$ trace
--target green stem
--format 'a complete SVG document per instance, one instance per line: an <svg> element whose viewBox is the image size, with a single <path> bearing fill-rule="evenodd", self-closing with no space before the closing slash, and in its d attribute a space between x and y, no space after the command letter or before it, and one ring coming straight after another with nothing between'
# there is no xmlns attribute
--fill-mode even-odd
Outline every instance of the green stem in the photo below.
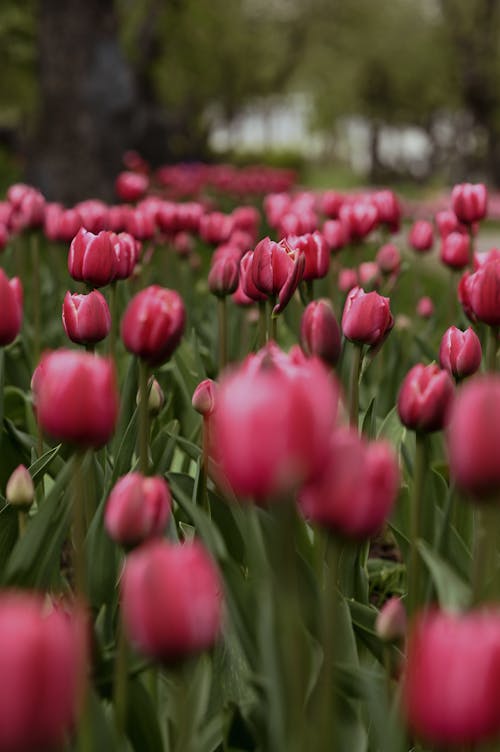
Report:
<svg viewBox="0 0 500 752"><path fill-rule="evenodd" d="M258 334L258 345L259 349L265 345L266 341L267 324L266 307L266 301L259 301L258 304L259 311Z"/></svg>
<svg viewBox="0 0 500 752"><path fill-rule="evenodd" d="M271 340L277 343L277 318L273 316L273 310L276 303L276 297L271 297L269 300L269 309L268 332L268 341Z"/></svg>
<svg viewBox="0 0 500 752"><path fill-rule="evenodd" d="M26 530L28 519L28 512L24 509L20 509L18 512L18 518L19 538L22 538L24 535Z"/></svg>
<svg viewBox="0 0 500 752"><path fill-rule="evenodd" d="M83 468L84 452L78 451L74 454L73 492L73 519L74 553L75 591L78 599L85 603L87 590L86 579L85 542L86 532L86 517Z"/></svg>
<svg viewBox="0 0 500 752"><path fill-rule="evenodd" d="M361 345L355 344L352 356L351 371L349 393L349 417L351 426L357 431L358 430L359 414L359 381L362 362L363 350L363 346Z"/></svg>
<svg viewBox="0 0 500 752"><path fill-rule="evenodd" d="M456 321L457 317L457 305L458 299L457 294L457 290L456 273L454 269L450 269L449 280L449 323L451 324Z"/></svg>
<svg viewBox="0 0 500 752"><path fill-rule="evenodd" d="M499 517L495 502L491 502L475 508L473 572L472 580L473 604L477 604L484 600L489 600L496 596L498 589L496 571L497 539L498 537Z"/></svg>
<svg viewBox="0 0 500 752"><path fill-rule="evenodd" d="M310 279L312 280L306 280L306 288L308 300L308 302L310 302L314 300L314 280Z"/></svg>
<svg viewBox="0 0 500 752"><path fill-rule="evenodd" d="M420 535L421 515L425 478L427 455L427 444L425 434L416 431L416 443L413 482L413 491L411 503L411 532L410 555L408 578L408 611L410 616L414 614L420 603L420 558L417 545Z"/></svg>
<svg viewBox="0 0 500 752"><path fill-rule="evenodd" d="M86 345L85 343L85 348L86 352L93 354L95 351L95 344L93 343L87 343Z"/></svg>
<svg viewBox="0 0 500 752"><path fill-rule="evenodd" d="M474 232L472 223L467 225L470 243L469 260L469 265L471 270L475 269L474 268L474 263L475 241Z"/></svg>
<svg viewBox="0 0 500 752"><path fill-rule="evenodd" d="M210 421L209 418L204 418L202 428L202 456L200 478L200 482L202 485L202 493L203 507L210 516L210 504L207 487L209 468L210 425Z"/></svg>
<svg viewBox="0 0 500 752"><path fill-rule="evenodd" d="M219 375L223 371L226 366L228 361L227 346L227 310L226 297L224 296L217 299L218 320L219 338Z"/></svg>
<svg viewBox="0 0 500 752"><path fill-rule="evenodd" d="M486 363L488 371L494 373L496 370L497 347L498 327L496 326L489 326L488 329L487 356L487 361Z"/></svg>
<svg viewBox="0 0 500 752"><path fill-rule="evenodd" d="M117 631L117 638L116 653L114 669L113 694L115 725L119 739L123 739L125 735L127 709L128 649L125 628L123 621L123 615L121 611Z"/></svg>
<svg viewBox="0 0 500 752"><path fill-rule="evenodd" d="M31 232L31 244L33 268L33 316L34 338L34 346L33 348L35 363L39 363L41 348L41 310L40 271L40 262L39 237L37 232Z"/></svg>
<svg viewBox="0 0 500 752"><path fill-rule="evenodd" d="M148 407L149 391L148 384L149 370L146 362L141 359L139 361L139 458L140 470L142 474L147 475L149 470L149 453L148 449L149 439L149 412Z"/></svg>
<svg viewBox="0 0 500 752"><path fill-rule="evenodd" d="M117 282L115 281L110 284L110 304L111 326L109 334L109 355L116 364L116 348L117 316Z"/></svg>
<svg viewBox="0 0 500 752"><path fill-rule="evenodd" d="M320 732L314 731L314 738L320 741L319 751L324 752L336 752L338 745L336 730L337 726L336 709L335 674L335 631L338 609L338 597L337 584L339 568L339 559L340 549L335 539L327 533L323 533L328 537L326 543L326 557L323 579L323 588L321 604L321 637L323 652L323 662L319 679L319 706L320 710L319 723Z"/></svg>

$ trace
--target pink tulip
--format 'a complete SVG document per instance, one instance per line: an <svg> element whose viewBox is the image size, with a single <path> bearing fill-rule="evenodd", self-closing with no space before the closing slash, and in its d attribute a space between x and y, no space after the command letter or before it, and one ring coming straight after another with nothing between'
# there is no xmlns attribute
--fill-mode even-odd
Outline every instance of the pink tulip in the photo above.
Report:
<svg viewBox="0 0 500 752"><path fill-rule="evenodd" d="M127 547L136 546L152 538L161 537L165 531L171 511L172 500L169 488L165 480L161 476L145 477L136 471L124 476L115 484L107 501L104 520L106 530L111 538L116 542Z"/></svg>
<svg viewBox="0 0 500 752"><path fill-rule="evenodd" d="M416 431L430 432L441 430L447 421L454 394L454 386L449 374L434 364L428 365L416 364L407 374L403 382L398 396L397 405L400 420L407 427Z"/></svg>
<svg viewBox="0 0 500 752"><path fill-rule="evenodd" d="M342 319L342 330L346 338L359 344L375 346L381 343L388 335L393 326L394 322L390 309L390 303L389 298L384 297L375 292L366 293L361 287L355 287L348 294L344 308Z"/></svg>
<svg viewBox="0 0 500 752"><path fill-rule="evenodd" d="M62 323L67 336L72 341L79 344L94 344L102 340L108 335L111 328L111 315L105 299L97 289L86 295L67 292L64 299L62 311Z"/></svg>
<svg viewBox="0 0 500 752"><path fill-rule="evenodd" d="M457 379L461 379L471 375L479 369L482 357L482 349L479 339L471 327L464 332L452 326L445 333L441 341L439 352L439 359L441 367L445 369L453 376Z"/></svg>
<svg viewBox="0 0 500 752"><path fill-rule="evenodd" d="M157 285L152 285L138 293L129 303L121 322L121 336L127 349L154 367L167 361L177 347L183 335L185 323L185 308L181 297L176 291L163 288Z"/></svg>

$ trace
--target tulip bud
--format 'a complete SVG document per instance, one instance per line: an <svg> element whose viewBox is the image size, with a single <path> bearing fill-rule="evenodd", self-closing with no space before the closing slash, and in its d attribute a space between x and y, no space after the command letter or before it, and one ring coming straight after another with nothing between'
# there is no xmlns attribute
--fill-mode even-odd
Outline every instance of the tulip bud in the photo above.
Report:
<svg viewBox="0 0 500 752"><path fill-rule="evenodd" d="M302 347L308 354L317 356L328 365L333 366L337 363L340 354L341 344L340 330L330 301L325 299L310 302L302 314L300 333Z"/></svg>
<svg viewBox="0 0 500 752"><path fill-rule="evenodd" d="M21 283L17 277L9 280L2 269L0 269L0 299L2 302L2 313L0 319L0 346L5 346L13 342L19 333L21 327L23 312L22 308L23 300L23 293Z"/></svg>
<svg viewBox="0 0 500 752"><path fill-rule="evenodd" d="M497 292L500 287L500 258L493 257L472 274L467 273L462 278L459 285L459 297L464 309L469 317L483 322L491 326L500 326L500 297Z"/></svg>
<svg viewBox="0 0 500 752"><path fill-rule="evenodd" d="M442 239L440 257L442 262L453 269L463 269L468 265L470 258L470 240L468 235L458 232L452 232Z"/></svg>
<svg viewBox="0 0 500 752"><path fill-rule="evenodd" d="M79 203L74 207L80 215L82 220L82 227L86 230L92 233L98 233L107 227L108 206L103 202L95 199L89 199Z"/></svg>
<svg viewBox="0 0 500 752"><path fill-rule="evenodd" d="M151 377L148 382L148 412L153 417L159 414L165 403L165 395L159 383L155 378ZM140 393L138 390L136 398L136 404L140 405Z"/></svg>
<svg viewBox="0 0 500 752"><path fill-rule="evenodd" d="M95 235L91 232L81 228L71 243L68 259L68 269L71 276L78 281L83 281L96 287L100 287L109 284L115 278L116 264L116 257L114 246L116 234L106 231L102 231Z"/></svg>
<svg viewBox="0 0 500 752"><path fill-rule="evenodd" d="M133 172L122 172L117 177L115 185L116 194L118 195L119 199L125 202L134 202L141 198L144 195L148 188L149 181L146 175Z"/></svg>
<svg viewBox="0 0 500 752"><path fill-rule="evenodd" d="M235 292L238 286L239 274L239 258L236 258L234 254L226 253L213 261L208 277L208 287L211 293L221 298L226 296Z"/></svg>
<svg viewBox="0 0 500 752"><path fill-rule="evenodd" d="M229 215L224 214L220 212L212 212L201 217L199 227L199 232L200 236L206 243L210 243L216 245L227 242L234 228L234 219Z"/></svg>
<svg viewBox="0 0 500 752"><path fill-rule="evenodd" d="M371 200L377 210L379 223L387 225L389 229L392 233L397 233L400 227L402 211L400 203L393 191L389 190L378 191L371 195Z"/></svg>
<svg viewBox="0 0 500 752"><path fill-rule="evenodd" d="M170 663L207 649L213 645L221 632L223 586L217 567L198 541L175 546L165 541L152 541L132 552L127 558L121 584L123 616L128 639L143 653L162 662Z"/></svg>
<svg viewBox="0 0 500 752"><path fill-rule="evenodd" d="M34 375L33 381L34 393L38 421L42 429L53 438L83 447L99 448L106 444L114 432L118 414L119 402L114 367L111 361L90 354L61 349L44 355Z"/></svg>
<svg viewBox="0 0 500 752"><path fill-rule="evenodd" d="M113 246L116 260L115 273L115 279L120 280L127 279L132 276L135 267L139 259L140 244L131 234L124 232L120 232L116 237Z"/></svg>
<svg viewBox="0 0 500 752"><path fill-rule="evenodd" d="M429 296L425 296L420 298L417 304L416 310L417 314L420 318L427 319L431 318L434 314L434 305L432 300Z"/></svg>
<svg viewBox="0 0 500 752"><path fill-rule="evenodd" d="M218 386L216 382L210 379L205 379L197 386L192 398L192 405L195 410L205 418L210 416L214 411L216 404L216 397Z"/></svg>
<svg viewBox="0 0 500 752"><path fill-rule="evenodd" d="M267 237L258 243L253 253L250 269L255 287L263 293L273 298L278 297L278 301L273 310L274 315L279 314L286 306L290 300L303 276L305 258L303 252L292 249L285 240L275 243ZM245 290L250 297L249 291Z"/></svg>
<svg viewBox="0 0 500 752"><path fill-rule="evenodd" d="M20 507L30 507L33 501L35 491L32 478L27 468L23 465L19 465L9 478L6 488L6 499L9 504Z"/></svg>
<svg viewBox="0 0 500 752"><path fill-rule="evenodd" d="M346 293L350 292L353 288L357 287L359 283L357 271L351 268L343 268L339 270L338 282L338 286L340 291Z"/></svg>
<svg viewBox="0 0 500 752"><path fill-rule="evenodd" d="M399 471L396 457L390 445L384 441L367 442L355 432L347 429L337 429L328 443L329 455L322 468L309 484L303 487L299 495L300 506L306 518L350 539L361 540L374 535L380 530L394 505L399 487Z"/></svg>
<svg viewBox="0 0 500 752"><path fill-rule="evenodd" d="M68 612L56 607L47 608L46 600L34 593L5 591L0 595L0 674L2 678L0 689L0 750L7 752L22 752L61 749L65 746L76 722L86 682L88 653L86 620L80 612Z"/></svg>
<svg viewBox="0 0 500 752"><path fill-rule="evenodd" d="M401 421L406 427L416 431L429 432L440 430L444 427L447 420L454 393L453 383L447 371L441 369L435 364L427 365L417 364L407 373L400 390L397 403L398 412Z"/></svg>
<svg viewBox="0 0 500 752"><path fill-rule="evenodd" d="M381 280L379 266L374 262L362 262L358 268L358 276L362 287L368 290L372 290L379 287Z"/></svg>
<svg viewBox="0 0 500 752"><path fill-rule="evenodd" d="M127 547L134 547L149 539L163 536L171 511L172 500L169 488L165 480L160 476L146 477L134 471L122 477L113 488L107 502L105 514L105 528L111 538L116 542Z"/></svg>
<svg viewBox="0 0 500 752"><path fill-rule="evenodd" d="M389 298L384 297L375 292L366 293L359 286L349 291L344 308L342 319L342 329L346 338L358 344L363 344L374 346L381 344L388 335L393 326L394 322L390 309L390 303Z"/></svg>
<svg viewBox="0 0 500 752"><path fill-rule="evenodd" d="M440 344L439 357L440 365L457 379L461 379L471 375L479 369L482 357L482 351L480 341L474 331L470 327L464 332L452 326L444 334Z"/></svg>
<svg viewBox="0 0 500 752"><path fill-rule="evenodd" d="M339 220L328 220L323 224L322 233L326 243L330 251L339 251L345 246L348 240L344 226Z"/></svg>
<svg viewBox="0 0 500 752"><path fill-rule="evenodd" d="M457 185L453 188L451 196L452 203L452 207L459 221L469 225L482 219L486 216L488 199L487 190L484 184L472 184L466 183Z"/></svg>
<svg viewBox="0 0 500 752"><path fill-rule="evenodd" d="M418 220L413 225L410 231L408 240L410 245L415 251L422 252L426 252L431 250L434 242L433 233L433 226L429 221L423 220Z"/></svg>
<svg viewBox="0 0 500 752"><path fill-rule="evenodd" d="M385 244L378 250L376 257L376 262L382 274L387 275L398 274L401 266L401 257L398 248L392 244Z"/></svg>
<svg viewBox="0 0 500 752"><path fill-rule="evenodd" d="M168 360L178 345L183 334L185 323L185 308L181 297L176 291L163 288L157 285L152 285L138 293L129 303L121 323L121 336L127 349L153 366L160 365Z"/></svg>
<svg viewBox="0 0 500 752"><path fill-rule="evenodd" d="M72 341L78 344L94 344L104 339L109 333L111 326L111 315L106 300L97 289L86 295L67 292L64 299L62 311L62 323L67 336Z"/></svg>
<svg viewBox="0 0 500 752"><path fill-rule="evenodd" d="M330 190L326 190L321 198L321 209L326 216L335 220L338 216L339 211L344 201L344 197L336 191Z"/></svg>
<svg viewBox="0 0 500 752"><path fill-rule="evenodd" d="M404 707L410 728L415 735L436 747L449 749L471 748L500 732L500 715L498 711L498 696L500 688L500 617L498 612L484 610L458 615L444 612L432 611L419 616L410 633L403 690Z"/></svg>
<svg viewBox="0 0 500 752"><path fill-rule="evenodd" d="M344 203L340 209L339 213L339 217L345 229L347 237L353 241L359 241L368 236L371 231L375 228L378 222L378 212L375 206L370 202L366 200L360 200L350 204Z"/></svg>
<svg viewBox="0 0 500 752"><path fill-rule="evenodd" d="M392 642L404 639L406 633L407 621L405 608L401 599L397 597L391 597L385 603L377 616L375 624L375 630L380 639L385 642Z"/></svg>

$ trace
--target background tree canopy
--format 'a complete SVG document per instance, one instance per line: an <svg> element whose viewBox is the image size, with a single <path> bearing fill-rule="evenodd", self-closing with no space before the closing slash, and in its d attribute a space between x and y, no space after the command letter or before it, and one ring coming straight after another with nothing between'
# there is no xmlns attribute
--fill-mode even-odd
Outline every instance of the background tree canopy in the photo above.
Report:
<svg viewBox="0 0 500 752"><path fill-rule="evenodd" d="M45 0L19 2L4 0L0 9L0 39L6 63L0 85L0 134L9 151L15 148L24 160L27 175L51 197L71 201L88 194L108 196L124 149L136 148L155 164L182 159L210 159L208 139L214 112L229 126L247 104L292 91L307 95L312 103L311 127L322 133L325 145L335 146L338 125L350 117L361 117L370 134L372 180L386 178L388 169L380 150L380 135L384 128L419 127L428 137L432 152L426 175L440 171L446 179L483 177L500 186L500 0L281 0Z"/></svg>

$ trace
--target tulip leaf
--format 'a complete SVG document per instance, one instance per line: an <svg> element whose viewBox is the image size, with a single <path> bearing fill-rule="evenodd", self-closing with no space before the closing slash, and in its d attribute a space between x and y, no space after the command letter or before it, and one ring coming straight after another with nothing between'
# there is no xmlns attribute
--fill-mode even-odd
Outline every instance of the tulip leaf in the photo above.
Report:
<svg viewBox="0 0 500 752"><path fill-rule="evenodd" d="M417 545L421 555L430 573L436 588L437 593L440 606L447 609L460 611L466 608L471 602L471 592L470 588L461 578L452 567L437 554L428 544L421 540L419 540Z"/></svg>
<svg viewBox="0 0 500 752"><path fill-rule="evenodd" d="M173 495L183 512L187 515L189 519L195 526L198 533L211 552L219 559L224 559L227 555L226 547L223 539L219 531L212 523L209 516L203 509L192 502L194 484L194 480L191 476L184 474L171 472L166 475Z"/></svg>
<svg viewBox="0 0 500 752"><path fill-rule="evenodd" d="M126 727L127 735L135 752L158 752L163 749L163 743L162 736L158 721L158 716L151 697L139 679L134 679L128 681L127 690L127 704Z"/></svg>
<svg viewBox="0 0 500 752"><path fill-rule="evenodd" d="M116 544L108 535L104 526L104 517L107 500L106 494L102 499L90 525L86 540L87 582L89 599L92 606L98 608L105 603L111 603L115 594L118 575L118 552Z"/></svg>
<svg viewBox="0 0 500 752"><path fill-rule="evenodd" d="M3 579L3 573L11 552L15 545L18 538L18 515L16 509L11 505L5 503L5 499L2 498L2 504L6 504L0 511L0 579Z"/></svg>
<svg viewBox="0 0 500 752"><path fill-rule="evenodd" d="M60 444L55 447L45 452L28 467L34 483L35 482L44 476L45 470L50 464L54 458L58 455L62 445Z"/></svg>
<svg viewBox="0 0 500 752"><path fill-rule="evenodd" d="M3 430L4 408L4 399L5 377L5 355L4 348L0 346L0 444L2 437Z"/></svg>

